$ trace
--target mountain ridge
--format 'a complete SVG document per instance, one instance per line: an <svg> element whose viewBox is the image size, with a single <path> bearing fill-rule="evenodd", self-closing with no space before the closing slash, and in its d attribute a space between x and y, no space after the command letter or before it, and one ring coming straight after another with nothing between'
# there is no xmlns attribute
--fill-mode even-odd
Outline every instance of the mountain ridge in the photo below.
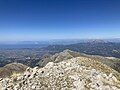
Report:
<svg viewBox="0 0 120 90"><path fill-rule="evenodd" d="M47 57L45 55L45 59L42 61L46 60L46 58L48 58L48 61L40 64L44 66L31 68L29 66L23 73L15 74L10 77L8 77L0 79L0 87L4 90L8 89L9 90L46 90L50 89L59 90L64 90L68 89L73 90L119 90L120 88L120 73L113 69L108 65L104 63L100 60L96 60L102 57L100 57L95 59L94 57L91 57L88 55L76 52L69 50L64 50L63 52L57 53L54 55L47 55Z"/></svg>
<svg viewBox="0 0 120 90"><path fill-rule="evenodd" d="M107 57L93 55L89 55L82 53L77 52L69 50L70 49L67 49L62 52L58 53L57 53L53 55L48 55L50 56L46 55L48 56L44 58L37 63L37 66L43 67L44 66L49 62L56 62L54 63L69 59L76 57L82 57L80 56L92 59L103 63L104 64L105 64L110 67L118 71L119 73L120 71L120 65L119 67L120 63L120 59L114 58L115 59L110 59Z"/></svg>
<svg viewBox="0 0 120 90"><path fill-rule="evenodd" d="M45 67L41 68L36 67L32 69L31 68L27 68L25 72L19 76L17 77L12 77L11 79L7 78L0 81L2 86L2 90L8 89L11 90L17 90L15 89L22 90L44 90L48 89L63 90L67 89L78 90L119 90L120 88L120 84L119 77L120 79L120 74L115 71L109 67L97 61L97 62L88 58L81 57L77 57L75 58L74 58L66 60L56 63L50 62L45 65ZM5 83L8 82L7 84ZM87 64L86 62L87 60Z"/></svg>
<svg viewBox="0 0 120 90"><path fill-rule="evenodd" d="M0 68L0 78L10 77L12 74L17 73L23 73L26 69L28 66L24 65L20 63L11 63L4 66L5 67Z"/></svg>

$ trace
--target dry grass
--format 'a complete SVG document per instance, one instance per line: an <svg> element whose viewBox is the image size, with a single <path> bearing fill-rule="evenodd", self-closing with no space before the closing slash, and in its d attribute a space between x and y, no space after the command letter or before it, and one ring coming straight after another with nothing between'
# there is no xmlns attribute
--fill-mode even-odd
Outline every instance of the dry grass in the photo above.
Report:
<svg viewBox="0 0 120 90"><path fill-rule="evenodd" d="M25 71L27 67L27 66L24 65L19 63L13 63L9 64L1 68L0 69L0 78L2 78L9 77L15 73L20 73Z"/></svg>

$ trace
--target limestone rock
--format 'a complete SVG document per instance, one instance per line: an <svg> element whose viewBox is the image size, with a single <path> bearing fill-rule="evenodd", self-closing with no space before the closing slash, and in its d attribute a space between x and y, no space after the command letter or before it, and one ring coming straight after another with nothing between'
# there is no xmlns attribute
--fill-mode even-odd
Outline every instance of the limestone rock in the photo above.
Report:
<svg viewBox="0 0 120 90"><path fill-rule="evenodd" d="M119 74L115 72L110 68L98 62L92 60L88 58L80 57L76 57L78 58L74 58L62 61L58 63L49 62L45 67L41 68L36 67L34 68L27 68L27 70L22 74L16 78L16 80L13 79L15 78L7 78L1 79L0 83L1 83L2 90L40 90L120 90L120 87ZM117 75L119 76L116 76Z"/></svg>

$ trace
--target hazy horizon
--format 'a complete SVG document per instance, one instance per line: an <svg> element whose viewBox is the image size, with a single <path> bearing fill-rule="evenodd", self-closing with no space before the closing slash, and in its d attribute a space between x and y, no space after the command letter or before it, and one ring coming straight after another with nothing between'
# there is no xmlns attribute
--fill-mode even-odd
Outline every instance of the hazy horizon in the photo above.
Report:
<svg viewBox="0 0 120 90"><path fill-rule="evenodd" d="M41 40L62 39L99 39L120 38L120 11L119 13L120 7L120 1L118 0L0 0L0 42L9 41L37 41Z"/></svg>
<svg viewBox="0 0 120 90"><path fill-rule="evenodd" d="M46 41L58 41L65 40L63 41L70 40L118 40L119 39L120 41L120 37L108 37L104 38L60 38L46 39L32 39L34 40L29 39L25 40L26 39L22 40L23 39L19 40L0 40L0 43L5 42L34 42L39 41L37 42Z"/></svg>
<svg viewBox="0 0 120 90"><path fill-rule="evenodd" d="M64 41L62 42L66 41L65 42L69 41L67 42L74 41L84 41L97 40L110 41L108 40L113 41L118 41L116 40L120 41L120 38L79 38L73 39L67 38L69 39L48 39L34 40L23 40L9 41L0 41L0 44L9 43L15 43L26 42L30 43L28 42L51 42L55 41L53 42Z"/></svg>

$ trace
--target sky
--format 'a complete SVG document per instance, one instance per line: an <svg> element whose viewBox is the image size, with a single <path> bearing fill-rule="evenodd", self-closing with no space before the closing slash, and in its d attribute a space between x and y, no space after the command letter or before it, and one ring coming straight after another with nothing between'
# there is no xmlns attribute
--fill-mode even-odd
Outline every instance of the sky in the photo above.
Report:
<svg viewBox="0 0 120 90"><path fill-rule="evenodd" d="M0 0L0 41L27 41L57 39L87 39L112 38L120 38L120 0Z"/></svg>

